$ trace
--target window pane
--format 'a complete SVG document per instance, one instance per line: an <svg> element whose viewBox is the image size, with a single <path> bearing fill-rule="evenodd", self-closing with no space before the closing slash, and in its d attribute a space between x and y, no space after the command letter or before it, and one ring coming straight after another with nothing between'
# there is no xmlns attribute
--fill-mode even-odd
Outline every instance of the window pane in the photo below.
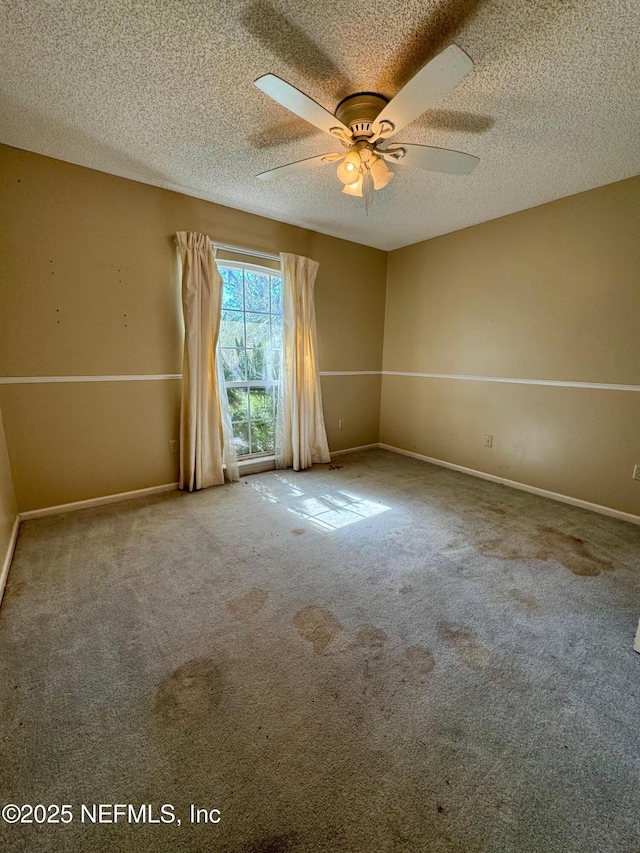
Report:
<svg viewBox="0 0 640 853"><path fill-rule="evenodd" d="M273 381L279 378L280 372L281 352L270 349L259 348L247 350L247 378L252 381L258 380Z"/></svg>
<svg viewBox="0 0 640 853"><path fill-rule="evenodd" d="M219 267L223 281L223 302L222 307L226 309L232 309L243 310L243 275L242 270L233 269L226 267Z"/></svg>
<svg viewBox="0 0 640 853"><path fill-rule="evenodd" d="M265 373L264 378L270 380L278 380L280 373L281 351L269 349L265 353Z"/></svg>
<svg viewBox="0 0 640 853"><path fill-rule="evenodd" d="M247 350L247 379L255 380L258 379L277 379L278 366L277 368L278 359L272 350L262 348Z"/></svg>
<svg viewBox="0 0 640 853"><path fill-rule="evenodd" d="M246 380L246 355L243 349L222 348L222 352L224 377L227 382L236 381L242 381Z"/></svg>
<svg viewBox="0 0 640 853"><path fill-rule="evenodd" d="M222 265L220 269L223 280L222 311L220 336L221 354L226 383L249 383L250 387L227 387L226 391L233 427L236 452L242 457L274 452L275 411L278 394L276 387L264 383L277 382L281 373L282 351L282 280L280 274Z"/></svg>
<svg viewBox="0 0 640 853"><path fill-rule="evenodd" d="M246 388L228 388L227 391L229 404L229 408L232 421L245 421L249 419L248 398L248 392Z"/></svg>
<svg viewBox="0 0 640 853"><path fill-rule="evenodd" d="M250 425L251 427L251 439L252 453L260 453L273 452L274 448L274 425L273 421L265 422L258 422L252 421Z"/></svg>
<svg viewBox="0 0 640 853"><path fill-rule="evenodd" d="M234 442L237 456L247 455L250 453L249 434L249 424L246 422L236 422L233 424Z"/></svg>
<svg viewBox="0 0 640 853"><path fill-rule="evenodd" d="M246 344L247 347L269 346L270 329L269 318L269 314L258 314L246 312L246 333L247 337Z"/></svg>
<svg viewBox="0 0 640 853"><path fill-rule="evenodd" d="M280 277L271 277L271 311L274 313L282 313L282 281Z"/></svg>
<svg viewBox="0 0 640 853"><path fill-rule="evenodd" d="M269 312L270 299L269 296L269 275L262 274L245 270L245 292L246 302L245 309L248 311L254 311Z"/></svg>
<svg viewBox="0 0 640 853"><path fill-rule="evenodd" d="M236 347L241 348L245 346L244 322L244 316L242 311L235 311L223 310L221 318L220 337L220 345L224 347Z"/></svg>
<svg viewBox="0 0 640 853"><path fill-rule="evenodd" d="M271 315L271 346L276 349L280 349L282 346L282 316Z"/></svg>
<svg viewBox="0 0 640 853"><path fill-rule="evenodd" d="M273 420L273 390L270 388L257 388L253 387L249 391L250 418L252 421Z"/></svg>

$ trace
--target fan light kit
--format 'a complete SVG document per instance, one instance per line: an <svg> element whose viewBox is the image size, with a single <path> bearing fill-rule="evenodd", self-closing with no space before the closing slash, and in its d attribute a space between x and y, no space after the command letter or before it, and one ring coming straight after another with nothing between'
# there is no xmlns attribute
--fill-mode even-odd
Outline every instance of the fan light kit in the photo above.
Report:
<svg viewBox="0 0 640 853"><path fill-rule="evenodd" d="M387 164L398 163L411 167L452 174L469 175L480 159L459 151L406 143L388 144L388 140L431 107L462 80L473 66L471 59L457 45L451 45L424 66L400 91L390 102L380 94L367 92L351 95L339 102L334 115L309 97L278 77L268 74L257 79L254 84L275 101L336 139L347 151L330 153L292 163L261 173L258 177L263 180L270 180L338 161L337 173L345 194L364 198L367 211L372 190L381 190L393 180L395 173Z"/></svg>

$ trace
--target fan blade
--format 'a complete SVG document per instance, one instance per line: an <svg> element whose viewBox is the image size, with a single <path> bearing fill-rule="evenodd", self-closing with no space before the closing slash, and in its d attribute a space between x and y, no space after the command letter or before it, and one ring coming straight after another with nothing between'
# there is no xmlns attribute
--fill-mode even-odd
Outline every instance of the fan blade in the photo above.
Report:
<svg viewBox="0 0 640 853"><path fill-rule="evenodd" d="M263 180L271 180L324 165L330 163L334 163L344 158L348 152L343 153L333 152L323 155L298 161L258 174L257 177Z"/></svg>
<svg viewBox="0 0 640 853"><path fill-rule="evenodd" d="M398 132L431 107L462 80L473 66L472 59L456 45L451 45L422 68L400 91L378 115L373 125L374 132L378 137L388 137ZM385 128L382 122L388 122L389 126Z"/></svg>
<svg viewBox="0 0 640 853"><path fill-rule="evenodd" d="M392 148L386 152L379 149L378 153L383 155L385 160L405 166L444 173L465 175L470 174L479 162L479 158L473 155L453 150L407 143L394 143ZM395 151L399 152L404 149L405 154L399 157L393 155Z"/></svg>
<svg viewBox="0 0 640 853"><path fill-rule="evenodd" d="M344 135L347 139L351 139L351 131L332 114L318 103L285 81L272 74L267 74L254 81L254 85L278 103L316 127L331 135L336 136L333 130L337 129L341 131L340 138Z"/></svg>

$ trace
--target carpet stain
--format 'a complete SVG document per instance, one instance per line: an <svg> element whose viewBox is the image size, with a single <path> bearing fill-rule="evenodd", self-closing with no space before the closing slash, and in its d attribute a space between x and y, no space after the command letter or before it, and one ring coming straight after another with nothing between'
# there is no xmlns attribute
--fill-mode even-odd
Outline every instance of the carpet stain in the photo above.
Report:
<svg viewBox="0 0 640 853"><path fill-rule="evenodd" d="M330 610L316 606L309 606L298 611L295 615L293 621L298 633L305 639L313 644L316 653L322 653L343 631L343 627Z"/></svg>
<svg viewBox="0 0 640 853"><path fill-rule="evenodd" d="M297 528L290 531L295 535L302 535L306 533L307 532L305 529Z"/></svg>
<svg viewBox="0 0 640 853"><path fill-rule="evenodd" d="M298 835L294 833L284 835L272 836L243 846L237 853L285 853L294 849L294 844Z"/></svg>
<svg viewBox="0 0 640 853"><path fill-rule="evenodd" d="M540 610L540 606L538 601L535 597L524 592L518 589L510 589L509 593L518 603L522 605L524 610L530 613Z"/></svg>
<svg viewBox="0 0 640 853"><path fill-rule="evenodd" d="M502 508L487 504L482 507L488 511L498 515L505 516L507 512Z"/></svg>
<svg viewBox="0 0 640 853"><path fill-rule="evenodd" d="M383 647L387 641L388 637L385 631L370 624L365 624L358 627L355 634L355 645L361 647L372 649L379 649Z"/></svg>
<svg viewBox="0 0 640 853"><path fill-rule="evenodd" d="M165 678L158 687L153 711L163 720L171 722L184 722L207 719L219 702L221 690L221 680L218 668L211 659L203 658L190 661L177 669Z"/></svg>
<svg viewBox="0 0 640 853"><path fill-rule="evenodd" d="M474 669L482 670L488 667L491 661L491 653L479 643L471 630L462 628L456 629L447 623L441 622L438 626L439 636L453 648L459 660Z"/></svg>
<svg viewBox="0 0 640 853"><path fill-rule="evenodd" d="M258 588L254 588L244 595L231 600L227 604L227 608L231 614L240 619L248 619L255 615L263 608L268 596L265 590Z"/></svg>
<svg viewBox="0 0 640 853"><path fill-rule="evenodd" d="M543 525L536 525L535 533L522 532L517 529L507 529L497 518L495 526L504 530L504 535L485 540L479 539L473 543L478 550L486 556L512 561L537 559L543 561L556 560L575 575L592 577L614 568L612 563L593 554L588 545L583 539L566 533L554 527Z"/></svg>
<svg viewBox="0 0 640 853"><path fill-rule="evenodd" d="M526 541L522 541L522 536L508 532L506 536L495 537L488 540L483 540L472 542L479 552L488 557L496 557L500 559L512 561L521 560L532 559L536 558L531 542L527 537Z"/></svg>
<svg viewBox="0 0 640 853"><path fill-rule="evenodd" d="M556 558L568 569L574 574L580 576L597 576L603 571L613 570L613 565L610 561L599 558L592 553L583 539L563 532L557 528L538 525L540 536L540 549L544 554L543 559Z"/></svg>
<svg viewBox="0 0 640 853"><path fill-rule="evenodd" d="M20 597L24 591L26 587L26 583L23 581L17 581L15 582L10 582L6 584L4 592L4 598L15 597Z"/></svg>
<svg viewBox="0 0 640 853"><path fill-rule="evenodd" d="M436 663L434 658L429 650L418 645L408 647L405 651L405 657L411 665L414 670L422 675L426 675L430 673L434 670Z"/></svg>

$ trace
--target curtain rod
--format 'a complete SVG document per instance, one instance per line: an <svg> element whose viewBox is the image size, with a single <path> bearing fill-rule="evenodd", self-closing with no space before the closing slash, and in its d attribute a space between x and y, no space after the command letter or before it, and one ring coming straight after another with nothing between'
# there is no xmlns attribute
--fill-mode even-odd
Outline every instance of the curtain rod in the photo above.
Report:
<svg viewBox="0 0 640 853"><path fill-rule="evenodd" d="M251 250L245 248L217 243L212 240L212 244L215 249L243 254L248 256L266 259L276 261L281 261L280 256Z"/></svg>

